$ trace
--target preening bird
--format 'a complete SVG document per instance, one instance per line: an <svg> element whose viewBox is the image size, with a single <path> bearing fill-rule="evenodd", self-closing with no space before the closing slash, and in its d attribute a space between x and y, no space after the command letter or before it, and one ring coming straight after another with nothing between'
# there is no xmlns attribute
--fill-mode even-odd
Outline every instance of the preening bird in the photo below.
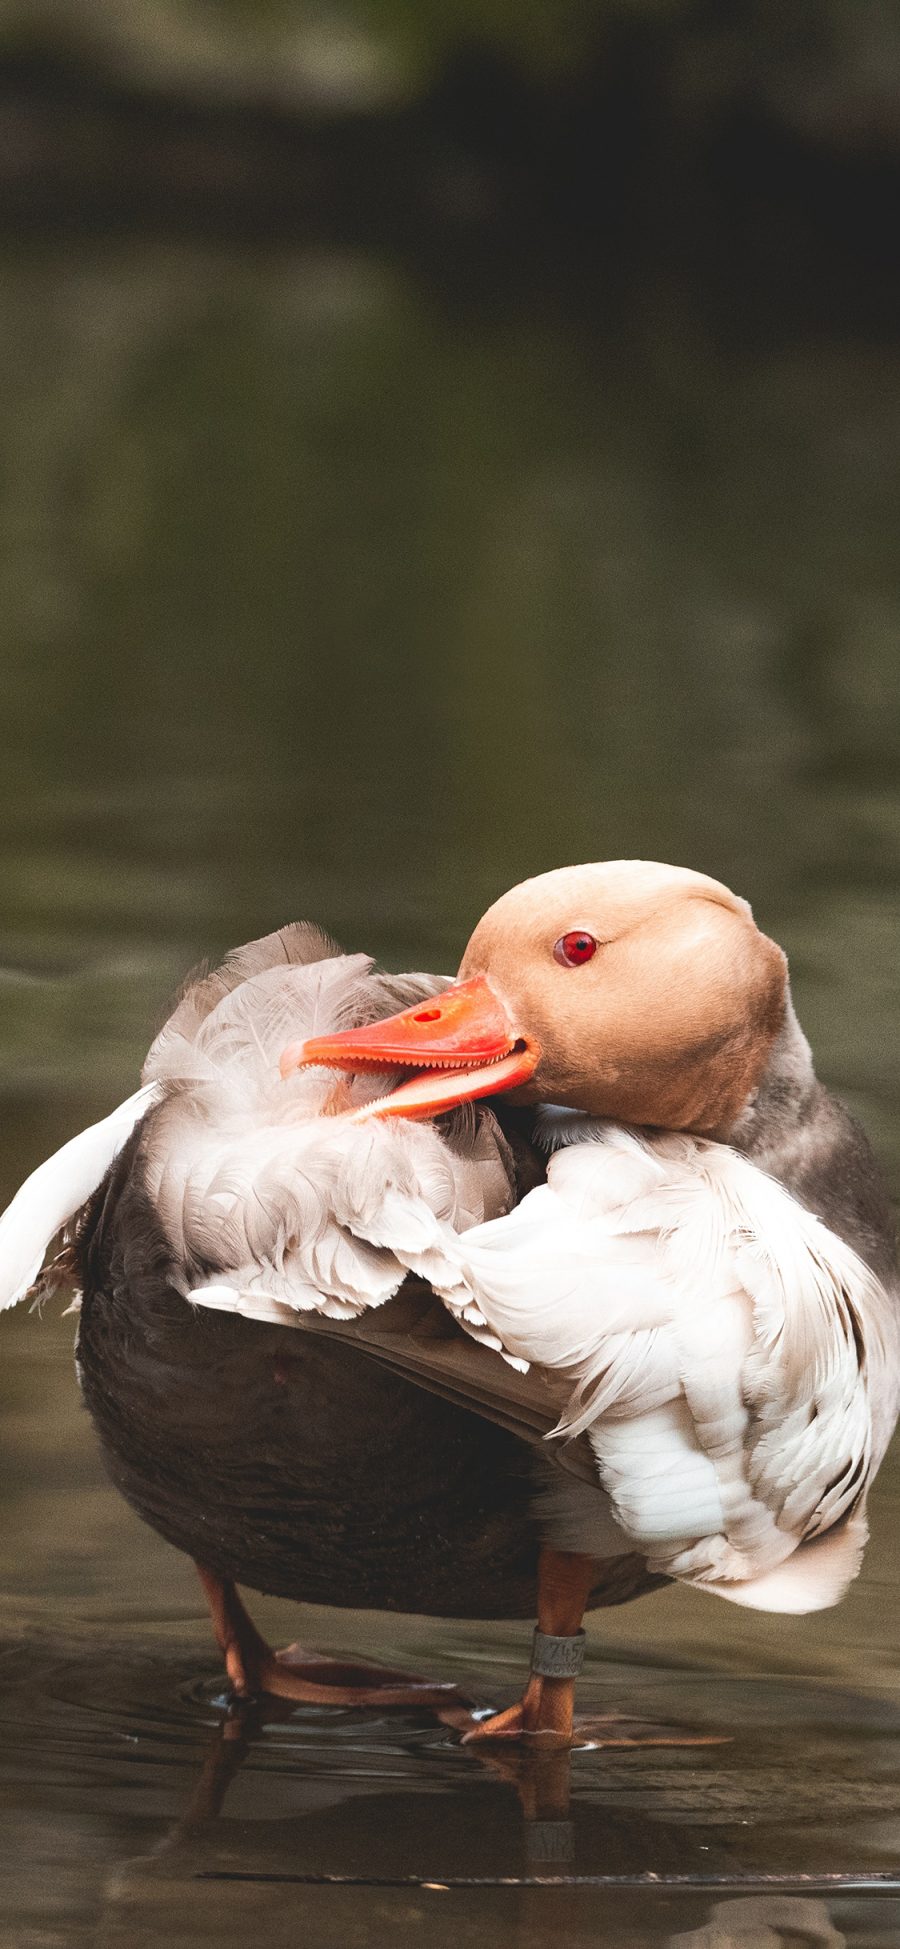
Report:
<svg viewBox="0 0 900 1949"><path fill-rule="evenodd" d="M568 1742L586 1608L624 1601L672 1577L755 1608L801 1612L836 1602L860 1564L868 1489L894 1427L900 1388L895 1242L888 1200L864 1134L818 1082L791 1002L785 958L730 890L697 872L623 860L549 872L506 893L476 926L455 981L379 974L308 927L290 927L240 952L188 989L150 1051L137 1095L35 1172L0 1222L0 1305L27 1291L55 1234L70 1232L61 1269L74 1270L83 1294L77 1347L82 1385L114 1479L147 1520L196 1559L233 1684L305 1698L450 1701L447 1689L403 1675L269 1652L237 1597L237 1583L313 1601L455 1616L537 1616L531 1674L519 1705L469 1728L476 1739L532 1731Z"/></svg>

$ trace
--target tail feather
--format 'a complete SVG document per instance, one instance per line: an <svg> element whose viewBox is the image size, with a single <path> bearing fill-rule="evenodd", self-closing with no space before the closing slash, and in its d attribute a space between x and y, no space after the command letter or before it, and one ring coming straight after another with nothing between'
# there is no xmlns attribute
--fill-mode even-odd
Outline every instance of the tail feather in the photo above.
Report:
<svg viewBox="0 0 900 1949"><path fill-rule="evenodd" d="M26 1296L38 1276L48 1247L92 1195L135 1126L159 1098L158 1086L151 1084L141 1088L105 1118L78 1134L35 1170L23 1184L0 1219L0 1311L10 1308Z"/></svg>

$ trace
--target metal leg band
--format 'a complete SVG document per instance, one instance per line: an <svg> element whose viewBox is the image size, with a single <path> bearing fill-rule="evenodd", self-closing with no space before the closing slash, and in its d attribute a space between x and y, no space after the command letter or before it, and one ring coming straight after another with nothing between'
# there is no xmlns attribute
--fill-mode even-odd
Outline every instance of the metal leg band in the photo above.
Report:
<svg viewBox="0 0 900 1949"><path fill-rule="evenodd" d="M531 1863L555 1863L566 1864L575 1860L575 1834L573 1821L567 1817L554 1820L533 1820L524 1822L524 1833L527 1859Z"/></svg>
<svg viewBox="0 0 900 1949"><path fill-rule="evenodd" d="M564 1678L577 1677L583 1669L585 1649L585 1633L583 1629L571 1636L557 1636L544 1633L537 1628L534 1633L531 1667L532 1673L553 1678Z"/></svg>

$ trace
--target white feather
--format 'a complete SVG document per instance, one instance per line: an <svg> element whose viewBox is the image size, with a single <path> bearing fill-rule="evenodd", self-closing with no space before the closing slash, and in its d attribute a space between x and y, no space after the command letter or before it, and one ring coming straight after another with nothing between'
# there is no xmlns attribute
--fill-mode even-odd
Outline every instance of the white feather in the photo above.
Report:
<svg viewBox="0 0 900 1949"><path fill-rule="evenodd" d="M504 1349L541 1367L557 1387L561 1411L558 1437L587 1432L617 1521L652 1569L762 1608L807 1609L832 1602L858 1566L864 1493L885 1445L872 1426L871 1391L897 1391L897 1332L892 1301L857 1255L775 1182L727 1146L672 1133L650 1135L566 1114L543 1116L554 1149L546 1185L530 1193L513 1213L444 1243L450 1274L438 1287L460 1318L466 1289ZM814 1543L828 1534L829 1548L816 1554Z"/></svg>
<svg viewBox="0 0 900 1949"><path fill-rule="evenodd" d="M343 1076L319 1067L281 1080L278 1055L287 1042L361 1022L441 989L434 977L379 977L363 955L294 962L290 931L235 959L188 994L150 1052L144 1074L165 1084L165 1098L147 1129L141 1158L146 1187L163 1225L184 1291L196 1303L284 1321L285 1311L347 1321L391 1299L412 1269L427 1278L432 1262L443 1266L442 1237L505 1212L511 1200L511 1168L502 1135L489 1110L461 1123L453 1139L428 1123L358 1123L332 1110L357 1108L390 1084L382 1075ZM467 1332L499 1347L470 1294L462 1292L461 1307ZM276 965L260 967L259 956L275 949Z"/></svg>
<svg viewBox="0 0 900 1949"><path fill-rule="evenodd" d="M49 1246L96 1189L136 1125L159 1098L160 1089L153 1083L142 1087L105 1118L78 1134L35 1170L23 1184L0 1219L0 1311L12 1307L28 1293L39 1273Z"/></svg>

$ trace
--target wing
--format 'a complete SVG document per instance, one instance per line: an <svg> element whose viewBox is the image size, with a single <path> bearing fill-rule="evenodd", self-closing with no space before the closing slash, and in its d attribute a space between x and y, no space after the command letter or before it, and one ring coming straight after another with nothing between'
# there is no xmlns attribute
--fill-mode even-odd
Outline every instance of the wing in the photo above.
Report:
<svg viewBox="0 0 900 1949"><path fill-rule="evenodd" d="M153 1106L161 1093L153 1083L144 1086L106 1117L71 1139L25 1181L0 1219L0 1311L13 1306L27 1294L37 1278L50 1244L63 1232L102 1181L118 1153L137 1124Z"/></svg>
<svg viewBox="0 0 900 1949"><path fill-rule="evenodd" d="M262 1305L259 1317L352 1344L387 1368L455 1405L486 1418L533 1446L541 1447L558 1419L558 1401L551 1382L541 1369L510 1361L469 1330L463 1330L433 1291L420 1280L408 1278L396 1295L376 1309L365 1310L352 1319L339 1321L320 1312L301 1311L287 1304ZM585 1437L554 1449L548 1459L595 1491L598 1504L602 1501L594 1457ZM219 1289L222 1310L246 1311L228 1288Z"/></svg>
<svg viewBox="0 0 900 1949"><path fill-rule="evenodd" d="M317 928L298 922L234 952L218 970L191 979L147 1057L141 1089L107 1117L74 1138L26 1180L0 1221L0 1311L17 1303L32 1287L52 1240L69 1227L101 1183L121 1147L147 1111L158 1110L152 1156L179 1283L189 1283L190 1271L178 1263L195 1186L185 1186L181 1163L204 1151L207 1177L218 1175L204 1223L227 1234L243 1186L250 1186L249 1233L265 1231L263 1210L254 1211L254 1165L260 1154L260 1126L267 1127L270 1153L279 1145L278 1125L319 1111L336 1082L328 1072L312 1072L283 1085L277 1072L280 1048L299 1033L371 1020L438 992L445 981L426 974L390 976L375 972L366 956L343 956ZM461 1211L470 1206L470 1224L509 1203L509 1176L502 1137L492 1151L467 1149L463 1126L456 1179ZM330 1242L334 1298L358 1276L367 1299L396 1289L397 1277L385 1278L386 1257L340 1236ZM356 1086L359 1100L381 1088L381 1080ZM258 1189L264 1197L267 1159L263 1156ZM268 1231L278 1252L277 1212ZM501 1177L505 1196L498 1203Z"/></svg>
<svg viewBox="0 0 900 1949"><path fill-rule="evenodd" d="M308 1315L347 1321L386 1303L412 1270L426 1278L445 1229L453 1235L506 1211L515 1195L516 1171L509 1145L490 1111L479 1107L443 1124L358 1124L337 1112L359 1107L385 1088L384 1078L311 1069L281 1080L277 1056L289 1040L369 1020L441 989L440 977L378 975L364 956L333 956L314 961L285 957L281 935L275 965L248 968L246 951L229 965L231 978L209 977L185 998L151 1052L144 1074L163 1083L166 1095L143 1135L138 1166L171 1247L174 1282L197 1303L263 1320ZM464 1292L459 1309L469 1329L489 1337L475 1302Z"/></svg>
<svg viewBox="0 0 900 1949"><path fill-rule="evenodd" d="M182 1107L176 1102L158 1112L147 1132L144 1163L147 1185L185 1275L184 1290L194 1303L286 1324L304 1314L349 1321L380 1306L395 1295L410 1272L428 1281L441 1275L447 1308L469 1331L499 1349L471 1292L461 1283L453 1293L443 1240L454 1241L469 1225L509 1209L515 1184L501 1131L488 1111L473 1120L467 1142L459 1134L452 1148L432 1125L408 1122L355 1124L348 1119L322 1117L290 1127L257 1127L224 1137L197 1124L188 1105L188 1135L179 1137L172 1126Z"/></svg>
<svg viewBox="0 0 900 1949"><path fill-rule="evenodd" d="M561 1438L586 1431L618 1521L653 1569L762 1608L809 1609L834 1600L856 1569L865 1535L864 1500L892 1418L872 1411L887 1388L896 1400L896 1331L890 1298L857 1256L778 1185L727 1147L676 1135L643 1138L612 1125L594 1125L587 1140L559 1151L550 1162L547 1182L507 1216L458 1240L450 1294L462 1280L505 1349L542 1367L559 1392Z"/></svg>

